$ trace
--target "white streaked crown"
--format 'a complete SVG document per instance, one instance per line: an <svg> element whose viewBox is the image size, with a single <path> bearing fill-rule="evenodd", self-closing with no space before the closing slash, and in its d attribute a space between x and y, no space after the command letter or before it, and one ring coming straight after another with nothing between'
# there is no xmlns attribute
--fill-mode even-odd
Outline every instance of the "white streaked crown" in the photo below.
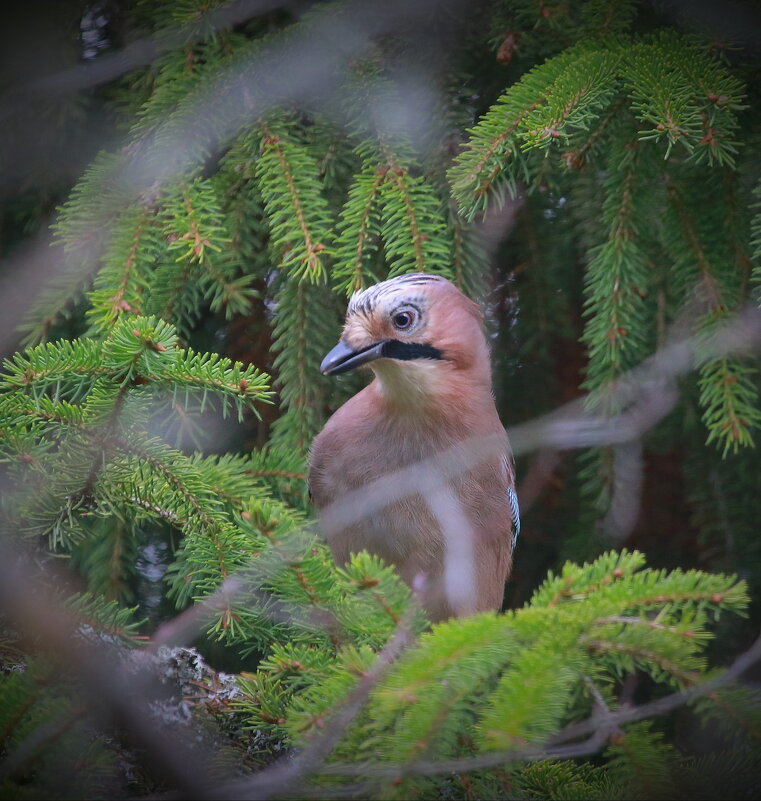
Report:
<svg viewBox="0 0 761 801"><path fill-rule="evenodd" d="M415 287L438 282L447 282L445 278L436 275L419 273L413 273L392 278L353 294L349 301L347 314L361 313L366 314L372 314L376 307L385 301L391 296L402 292L406 292Z"/></svg>

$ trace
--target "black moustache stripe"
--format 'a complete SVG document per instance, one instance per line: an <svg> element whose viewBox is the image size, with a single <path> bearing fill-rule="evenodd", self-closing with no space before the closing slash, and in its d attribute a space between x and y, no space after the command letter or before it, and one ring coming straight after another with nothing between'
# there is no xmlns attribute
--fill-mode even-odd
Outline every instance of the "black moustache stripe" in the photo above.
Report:
<svg viewBox="0 0 761 801"><path fill-rule="evenodd" d="M429 344L419 343L407 343L396 340L389 340L383 345L382 352L382 356L399 360L412 360L425 359L440 360L444 357L442 351Z"/></svg>

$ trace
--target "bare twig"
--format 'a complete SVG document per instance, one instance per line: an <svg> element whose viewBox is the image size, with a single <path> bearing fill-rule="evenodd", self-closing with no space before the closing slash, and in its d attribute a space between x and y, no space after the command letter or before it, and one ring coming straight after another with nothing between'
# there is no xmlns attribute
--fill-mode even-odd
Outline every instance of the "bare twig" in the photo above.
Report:
<svg viewBox="0 0 761 801"><path fill-rule="evenodd" d="M588 688L594 701L593 713L591 719L598 719L600 729L604 731L609 738L621 730L616 724L612 722L613 713L606 702L597 686L589 676L584 676L584 681Z"/></svg>

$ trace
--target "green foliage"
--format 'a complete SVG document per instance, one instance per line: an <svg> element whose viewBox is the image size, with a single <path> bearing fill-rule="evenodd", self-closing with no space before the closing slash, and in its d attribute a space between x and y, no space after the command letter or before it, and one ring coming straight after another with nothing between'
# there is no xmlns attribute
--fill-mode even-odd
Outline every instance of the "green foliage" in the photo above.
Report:
<svg viewBox="0 0 761 801"><path fill-rule="evenodd" d="M62 688L61 682L53 683L54 668L49 664L33 663L23 672L14 672L0 678L0 747L6 753L13 753L20 746L26 745L40 726L48 725L48 742L43 742L23 761L8 765L8 770L0 781L0 790L4 797L30 797L19 794L31 785L36 792L53 794L60 798L96 798L107 792L113 781L118 756L102 738L95 739L92 728L82 713L83 699L80 688L68 684ZM77 765L81 774L74 793L72 765ZM62 793L61 788L72 788Z"/></svg>
<svg viewBox="0 0 761 801"><path fill-rule="evenodd" d="M611 757L610 770L619 786L627 787L631 798L675 797L678 792L671 774L669 760L672 749L663 742L663 735L659 732L653 732L649 723L631 725L625 733L613 738L607 754Z"/></svg>
<svg viewBox="0 0 761 801"><path fill-rule="evenodd" d="M710 337L717 323L742 306L748 290L741 254L745 244L730 237L748 235L727 229L734 212L703 203L697 187L709 184L722 204L734 176L717 168L734 166L744 89L721 61L707 54L699 43L670 31L639 41L613 39L569 49L530 71L505 92L470 133L470 139L448 173L461 210L470 220L492 200L500 204L523 183L533 189L548 171L533 160L542 150L549 159L560 144L558 173L567 170L580 181L588 169L604 169L603 227L589 241L586 280L586 323L582 338L588 350L587 388L598 390L597 401L605 401L604 391L611 381L653 349L654 324L665 308L677 313L685 307L694 313L695 291L707 309L697 328ZM752 433L759 423L755 371L734 359L710 360L701 370L699 399L710 442L715 442L725 454L752 443ZM674 262L667 276L655 269L665 250ZM606 481L604 471L590 481L599 493ZM609 412L618 411L607 402L601 406ZM640 130L635 131L630 114L635 116ZM683 150L681 156L671 149L678 144Z"/></svg>
<svg viewBox="0 0 761 801"><path fill-rule="evenodd" d="M0 442L2 458L13 465L16 503L9 509L10 519L30 533L48 535L55 548L87 538L93 519L116 516L115 520L165 519L210 533L227 524L216 511L218 501L191 460L147 432L150 419L168 399L176 413L196 406L202 410L214 398L225 415L234 410L240 419L247 410L256 413L255 403L269 400L266 377L255 369L212 354L199 354L179 348L174 327L155 318L134 317L116 323L105 340L85 339L40 345L5 362L5 372L0 379L1 400L5 424ZM119 524L112 528L111 537L123 536Z"/></svg>
<svg viewBox="0 0 761 801"><path fill-rule="evenodd" d="M753 273L754 281L757 288L761 282L761 178L753 191L754 197L754 207L756 211L753 217L751 235L751 244L754 263L755 264Z"/></svg>
<svg viewBox="0 0 761 801"><path fill-rule="evenodd" d="M278 371L278 382L285 412L275 424L273 442L277 447L293 449L300 454L306 454L312 439L319 431L326 418L326 397L330 387L325 377L320 374L319 364L338 338L337 313L332 313L334 308L333 298L324 283L314 284L309 281L284 277L281 289L277 295L278 315L273 331L275 349L277 353L273 365Z"/></svg>
<svg viewBox="0 0 761 801"><path fill-rule="evenodd" d="M331 221L326 201L322 194L316 164L303 146L289 140L279 125L268 124L262 127L261 154L257 164L257 177L269 223L271 250L285 273L296 278L305 278L315 284L326 276L325 262L329 255Z"/></svg>
<svg viewBox="0 0 761 801"><path fill-rule="evenodd" d="M367 797L571 799L687 797L717 765L681 753L671 727L636 721L612 728L593 762L548 759L543 749L574 723L625 711L622 686L635 675L651 697L692 687L711 675L713 621L733 632L749 601L740 573L755 592L760 587L758 454L751 449L761 421L758 370L748 354L716 351L721 332L758 293L761 282L761 186L754 149L760 139L753 69L632 0L501 0L454 17L458 32L436 58L406 29L355 41L353 4L325 3L296 23L284 9L217 31L208 14L228 4L174 0L137 3L129 23L161 36L183 26L159 57L112 83L104 96L126 133L125 146L98 154L60 209L55 229L67 265L42 291L24 326L30 348L6 359L0 381L1 523L3 536L24 536L45 562L65 558L91 594L72 599L74 619L127 648L140 647L126 605L138 601L136 568L146 538L161 530L172 544L160 587L180 610L196 604L208 640L249 660L232 713L268 742L306 750L320 743L359 689L367 696L317 771L313 794L348 795L345 783L368 767ZM546 477L549 488L532 510L516 564L519 600L551 569L525 606L429 626L395 571L364 551L337 567L315 528L306 488L306 453L328 415L358 386L358 380L321 377L319 363L338 338L347 295L385 278L410 272L444 274L485 306L505 424L550 410L586 390L586 408L602 415L627 414L636 402L613 391L633 368L675 337L692 337L692 362L678 374L682 394L673 414L640 442L647 465L669 454L684 490L686 545L652 553L652 569L638 551L606 552L587 564L554 565L558 551L597 555L620 479L617 450L605 445L584 451L578 475L568 463ZM81 792L103 798L114 753L81 716L82 691L33 653L26 670L0 678L0 750L15 755L50 720L66 723L39 754L45 769L23 765L0 784L7 795L46 794L43 780L68 760L88 775ZM694 702L691 713L729 736L739 777L753 776L759 729L756 696L733 685ZM334 26L342 40L321 66L329 93L309 96L269 69L284 52L295 63ZM640 536L676 540L656 500L641 512ZM421 133L406 95L419 76L436 76L436 97L421 100ZM430 770L431 762L473 758L473 768ZM401 656L387 659L394 636L408 639ZM238 426L217 437L216 416Z"/></svg>
<svg viewBox="0 0 761 801"><path fill-rule="evenodd" d="M502 763L511 765L510 750L543 743L569 723L586 718L595 704L626 675L640 668L657 683L676 687L692 686L706 671L701 653L711 635L707 625L723 612L743 612L748 600L745 585L731 576L645 569L642 553L610 552L588 565L566 564L558 576L550 576L525 608L501 615L485 614L439 624L419 638L382 676L359 720L348 729L328 769L333 775L372 758L391 767L402 779L386 787L384 794L407 798L412 793L431 793L446 780L416 776L416 765L433 760L505 752ZM372 650L342 647L333 663L309 648L276 649L254 676L244 678L242 707L256 724L279 725L291 739L308 741L330 722L330 711L338 707L374 663ZM618 797L626 797L627 788L642 787L643 797L656 798L670 786L665 761L669 751L639 723L613 739L605 778ZM277 708L265 707L264 699L278 698ZM519 780L530 782L531 770Z"/></svg>
<svg viewBox="0 0 761 801"><path fill-rule="evenodd" d="M90 297L91 307L87 313L94 321L96 330L109 327L126 313L139 314L143 304L143 296L148 286L148 281L160 250L160 241L157 236L157 231L151 229L151 215L146 207L136 207L124 213L118 227L113 234L103 258L104 265L95 280ZM145 240L152 234L155 239L149 243Z"/></svg>
<svg viewBox="0 0 761 801"><path fill-rule="evenodd" d="M650 331L640 323L649 314L645 301L649 277L647 264L648 232L652 223L650 217L651 199L655 181L654 165L642 162L649 157L633 137L624 135L610 155L603 220L609 226L606 241L592 251L587 273L587 314L589 322L583 335L589 352L588 383L591 388L603 387L634 365L648 352L650 343L645 338Z"/></svg>
<svg viewBox="0 0 761 801"><path fill-rule="evenodd" d="M227 315L247 312L252 294L247 287L250 278L240 275L241 265L234 250L229 249L231 239L226 229L225 219L211 181L197 180L172 188L163 199L162 234L168 245L163 263L157 269L147 310L173 321L190 321L204 303L213 311L224 310Z"/></svg>
<svg viewBox="0 0 761 801"><path fill-rule="evenodd" d="M334 274L341 282L339 286L349 294L358 291L378 280L374 270L381 233L382 222L380 214L380 202L381 188L385 182L387 173L378 167L371 166L356 177L349 191L347 201L341 216L336 263Z"/></svg>
<svg viewBox="0 0 761 801"><path fill-rule="evenodd" d="M607 771L587 764L578 765L571 761L553 762L546 761L537 763L509 776L509 786L517 798L525 799L529 801L548 799L555 801L580 801L587 798L591 801L613 799L626 799L629 795L629 788L612 780Z"/></svg>

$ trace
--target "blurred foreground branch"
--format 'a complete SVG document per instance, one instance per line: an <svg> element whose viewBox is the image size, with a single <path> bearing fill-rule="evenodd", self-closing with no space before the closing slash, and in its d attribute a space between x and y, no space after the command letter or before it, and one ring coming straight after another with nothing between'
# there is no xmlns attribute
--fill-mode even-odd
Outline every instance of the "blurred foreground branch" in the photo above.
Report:
<svg viewBox="0 0 761 801"><path fill-rule="evenodd" d="M53 75L47 75L8 90L0 99L0 120L6 119L17 112L18 103L23 98L27 102L37 96L59 98L64 95L90 89L113 80L137 68L149 65L162 55L179 46L192 44L201 38L230 29L256 16L287 5L287 0L236 0L224 7L212 9L200 14L193 22L180 28L174 27L129 43L119 51L102 54L98 58Z"/></svg>

